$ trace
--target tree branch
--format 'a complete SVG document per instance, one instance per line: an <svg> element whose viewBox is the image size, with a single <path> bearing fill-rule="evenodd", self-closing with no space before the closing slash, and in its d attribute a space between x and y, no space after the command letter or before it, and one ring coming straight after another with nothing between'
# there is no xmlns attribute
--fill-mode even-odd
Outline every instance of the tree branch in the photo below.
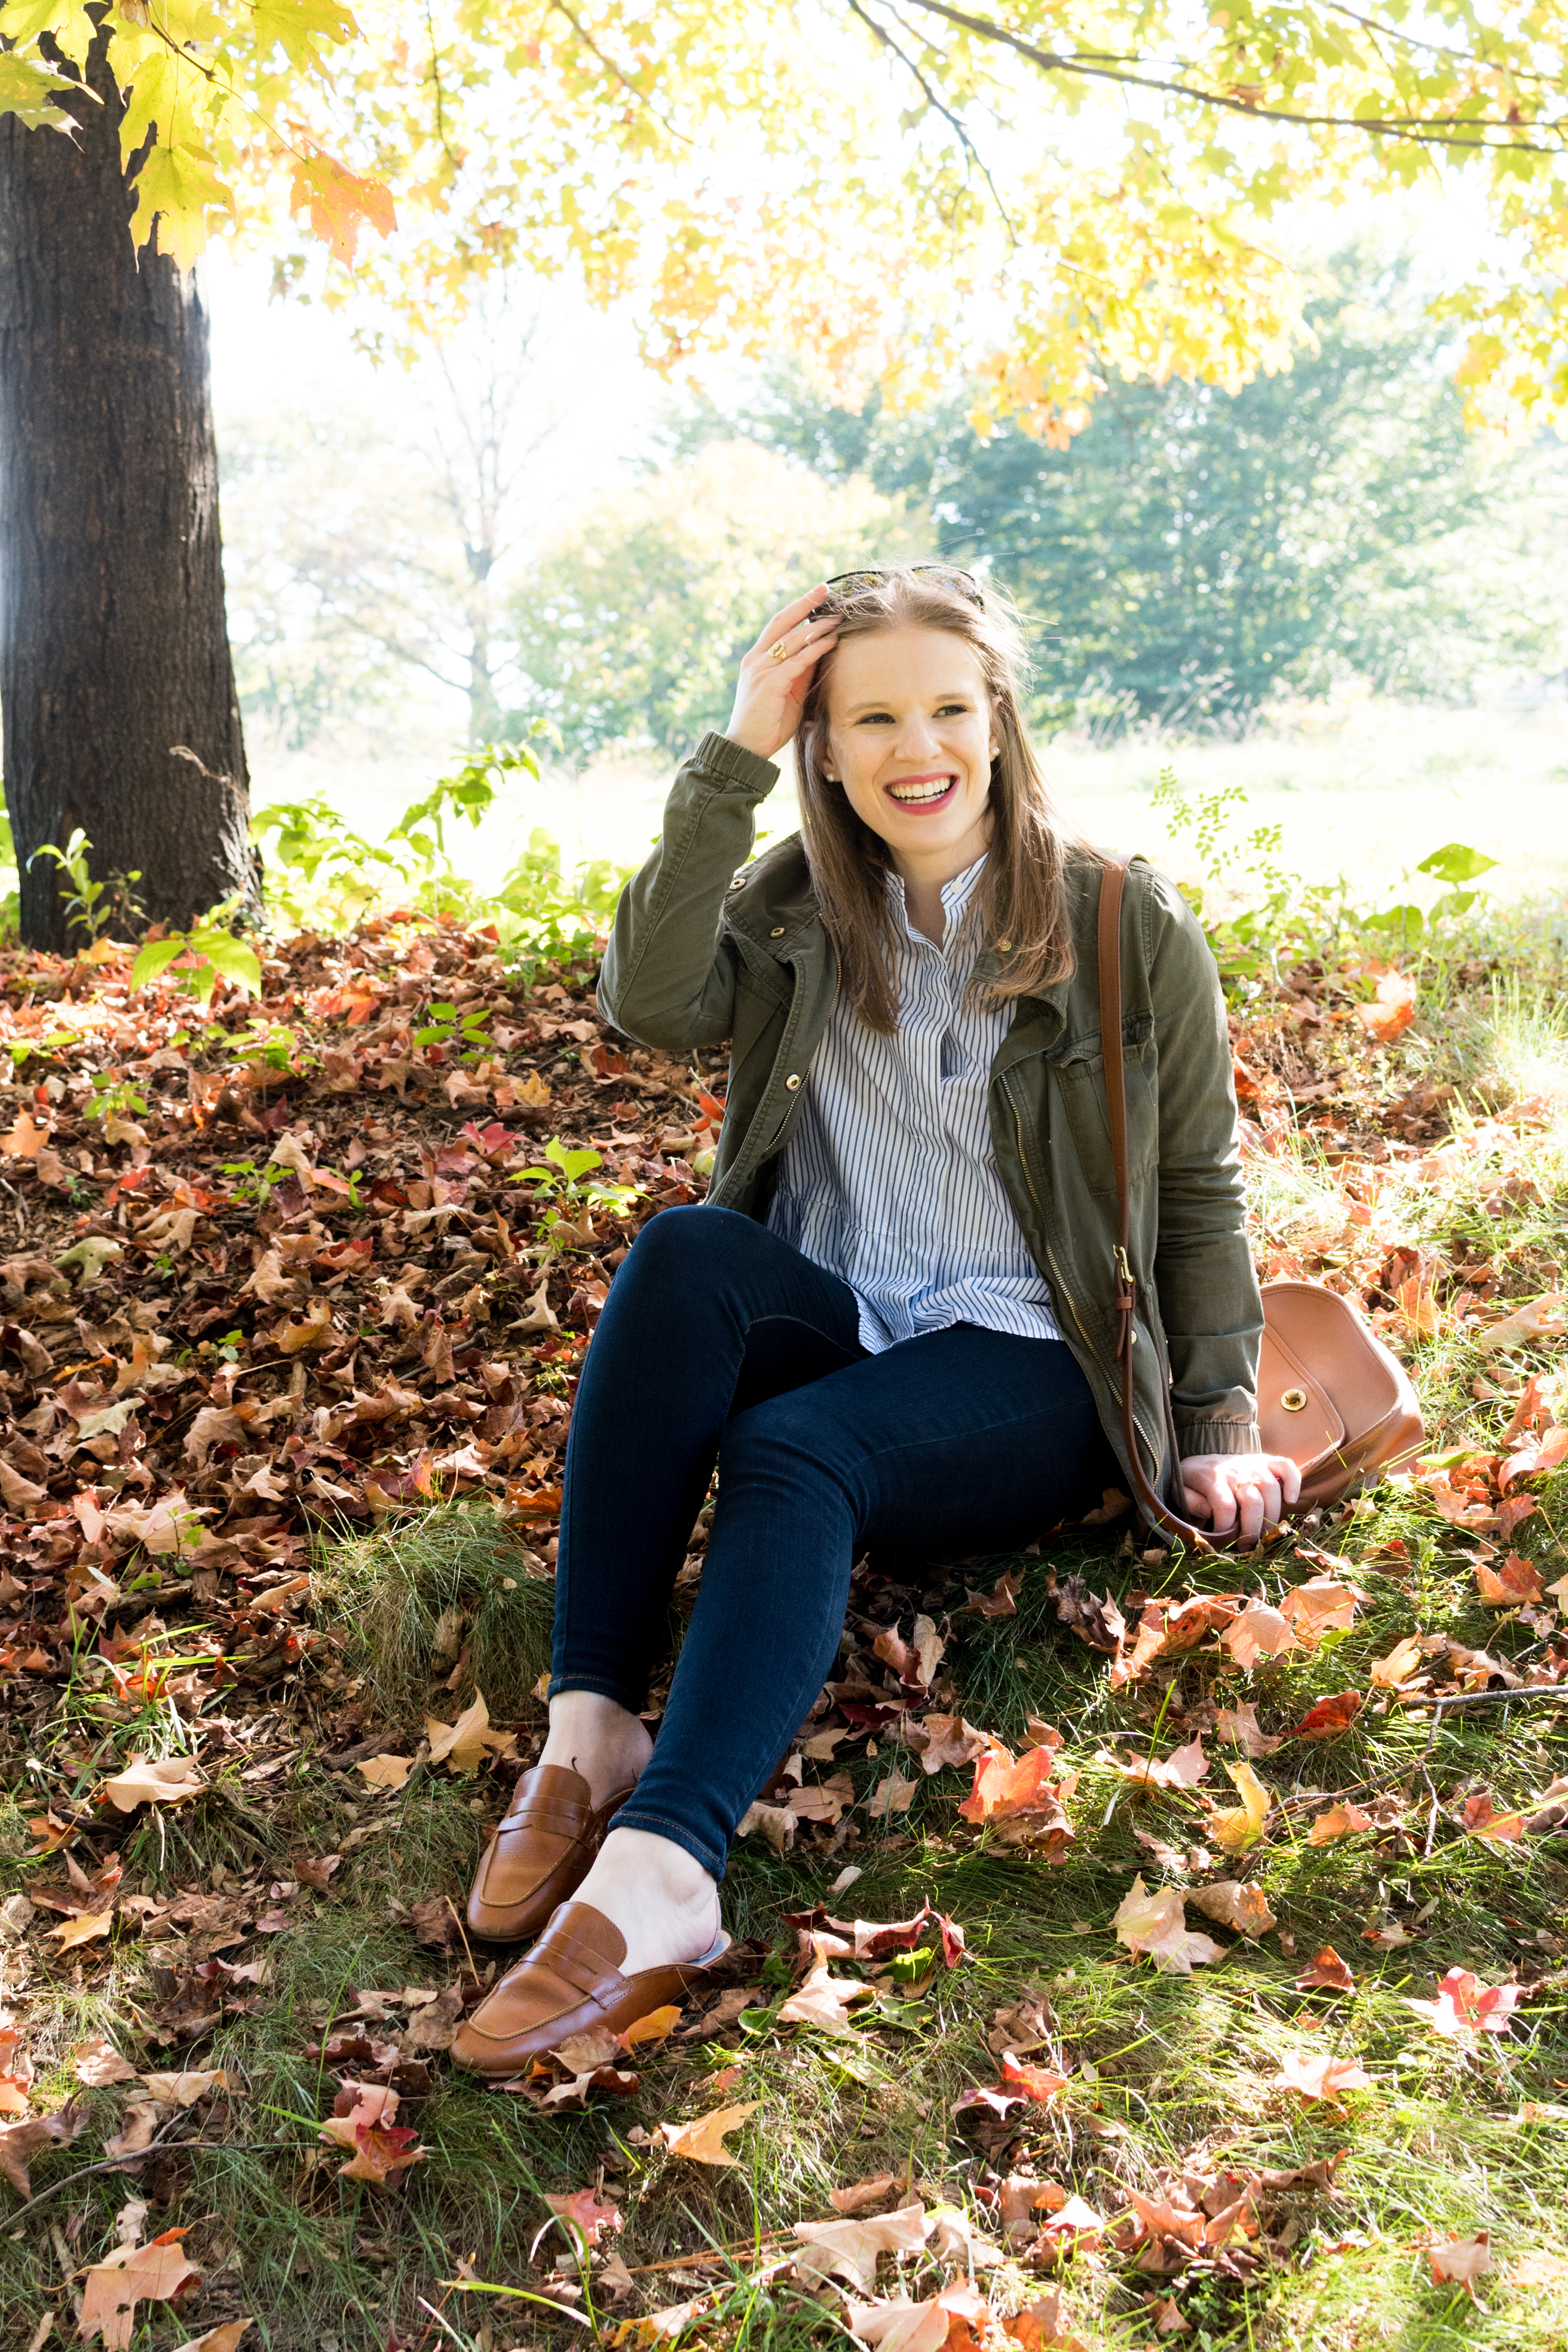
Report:
<svg viewBox="0 0 1568 2352"><path fill-rule="evenodd" d="M847 0L851 12L864 23L876 39L906 67L930 105L951 125L967 155L984 177L1014 247L1018 243L1014 223L991 173L961 118L943 102L918 64L858 0Z"/></svg>
<svg viewBox="0 0 1568 2352"><path fill-rule="evenodd" d="M1043 49L1003 26L973 16L943 0L910 0L910 5L921 7L979 38L1007 47L1044 71L1108 81L1118 86L1184 98L1206 108L1237 113L1253 121L1346 130L1425 147L1555 154L1568 152L1568 137L1560 126L1547 125L1551 138L1529 140L1511 135L1499 139L1458 135L1459 131L1512 132L1513 127L1502 119L1449 115L1427 117L1398 115L1366 117L1303 112L1205 88L1188 81L1130 69L1122 63L1089 53L1068 54Z"/></svg>

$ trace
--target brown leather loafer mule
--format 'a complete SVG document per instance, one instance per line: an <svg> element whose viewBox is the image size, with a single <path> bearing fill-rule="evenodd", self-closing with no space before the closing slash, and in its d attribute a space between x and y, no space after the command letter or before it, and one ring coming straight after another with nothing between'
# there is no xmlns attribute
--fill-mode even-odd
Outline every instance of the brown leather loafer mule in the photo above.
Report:
<svg viewBox="0 0 1568 2352"><path fill-rule="evenodd" d="M571 1768L542 1764L522 1774L479 1869L466 1913L470 1931L489 1941L512 1942L532 1937L584 1880L604 1841L612 1816L633 1792L628 1786L595 1810L588 1780Z"/></svg>
<svg viewBox="0 0 1568 2352"><path fill-rule="evenodd" d="M658 1967L625 1977L619 1971L627 1947L618 1927L591 1905L576 1902L563 1905L532 1950L503 1977L479 2008L459 2027L451 2045L453 2062L490 2079L506 2078L570 2037L597 2026L616 2033L667 2003L678 2003L704 1981L730 1942L725 1934L697 1961Z"/></svg>

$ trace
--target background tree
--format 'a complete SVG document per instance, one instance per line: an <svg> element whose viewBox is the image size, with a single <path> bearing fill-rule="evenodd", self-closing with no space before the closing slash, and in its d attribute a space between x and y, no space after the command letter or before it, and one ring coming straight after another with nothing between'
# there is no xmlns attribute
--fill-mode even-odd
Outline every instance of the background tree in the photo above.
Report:
<svg viewBox="0 0 1568 2352"><path fill-rule="evenodd" d="M13 0L0 10L0 108L33 123L53 97L65 102L96 41L123 107L121 161L137 157L132 236L184 265L226 214L275 235L285 199L348 268L363 226L392 231L394 189L407 210L406 239L366 279L395 301L407 341L463 308L475 279L502 265L578 270L596 300L640 299L650 356L671 367L721 348L754 352L782 335L843 398L885 378L905 398L966 372L980 387L980 407L1059 443L1081 429L1108 383L1176 377L1237 386L1294 348L1300 289L1267 238L1269 219L1295 198L1386 193L1436 173L1470 172L1495 231L1481 271L1444 299L1473 329L1463 366L1471 392L1542 415L1568 413L1568 182L1563 170L1568 0L1500 0L1488 21L1452 0L1436 41L1403 0L1374 20L1321 0L1287 11L1245 0L1199 19L1170 0L1110 0L1080 36L1057 0L1021 0L1005 21L931 0L710 0L661 17L623 0L536 11L509 0L353 20L338 0L260 5L172 0ZM57 443L79 428L140 457L142 417L113 345L92 334L77 342L78 394ZM167 501L118 533L103 560L127 595L189 559ZM50 592L37 666L80 723L68 764L85 764L93 701L74 692L66 598ZM18 236L58 285L70 283L73 249L44 206ZM16 469L16 527L57 560L38 502L47 466ZM227 874L227 803L189 812L205 831L190 866ZM15 813L24 858L46 808L25 783ZM185 906L195 880L171 890L158 853L152 903ZM200 363L196 344L168 342L163 364ZM197 627L220 633L209 583ZM29 895L27 932L54 919ZM242 788L239 756L211 772Z"/></svg>
<svg viewBox="0 0 1568 2352"><path fill-rule="evenodd" d="M1539 511L1546 467L1489 460L1468 435L1441 333L1412 310L1398 271L1371 272L1351 260L1341 267L1350 291L1325 290L1307 309L1313 342L1287 373L1258 376L1233 394L1182 381L1116 387L1103 401L1094 429L1058 449L1008 424L978 439L971 425L974 387L963 385L928 413L897 414L874 395L855 414L824 400L787 363L742 402L700 404L675 430L678 449L742 433L835 478L861 478L929 509L936 551L991 567L1037 620L1043 713L1064 716L1083 706L1171 719L1242 717L1280 686L1315 694L1347 674L1396 694L1463 696L1485 668L1556 665L1560 612L1538 548L1512 568L1480 559L1479 541Z"/></svg>
<svg viewBox="0 0 1568 2352"><path fill-rule="evenodd" d="M30 944L59 950L69 944L58 868L28 854L80 828L93 843L95 873L117 890L119 929L132 919L127 875L150 915L179 922L253 885L247 844L245 753L224 616L216 453L208 388L206 318L194 284L166 255L137 257L127 231L132 207L121 163L121 112L100 36L89 56L87 89L67 101L74 135L29 130L15 114L0 119L0 700L4 711L6 800L20 850L21 925Z"/></svg>
<svg viewBox="0 0 1568 2352"><path fill-rule="evenodd" d="M679 756L706 730L724 728L732 698L735 664L768 614L807 580L864 562L922 550L929 534L901 498L885 498L861 478L831 482L797 461L741 439L719 441L605 501L563 535L531 569L511 615L518 661L529 682L528 706L558 725L566 752L582 761L611 744Z"/></svg>
<svg viewBox="0 0 1568 2352"><path fill-rule="evenodd" d="M547 456L562 416L552 341L510 277L487 286L468 320L416 368L414 412L401 431L369 424L353 408L244 415L224 432L224 492L229 549L229 617L246 713L293 749L348 722L363 730L423 684L465 701L472 746L503 734L522 688L514 667L510 607L526 551L549 526L567 486Z"/></svg>

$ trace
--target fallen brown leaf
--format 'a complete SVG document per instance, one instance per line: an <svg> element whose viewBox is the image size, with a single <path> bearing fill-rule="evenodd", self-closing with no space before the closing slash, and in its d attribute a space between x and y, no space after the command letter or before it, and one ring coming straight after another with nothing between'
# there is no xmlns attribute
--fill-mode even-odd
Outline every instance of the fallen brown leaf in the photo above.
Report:
<svg viewBox="0 0 1568 2352"><path fill-rule="evenodd" d="M100 2087L136 2078L138 2070L122 2057L103 2036L95 2034L76 2046L71 2054L71 2067L78 2079L91 2087Z"/></svg>
<svg viewBox="0 0 1568 2352"><path fill-rule="evenodd" d="M1295 1981L1298 1990L1322 1988L1343 1991L1353 1991L1354 1980L1352 1971L1331 1946L1325 1946L1315 1956L1311 1962L1297 1975Z"/></svg>
<svg viewBox="0 0 1568 2352"><path fill-rule="evenodd" d="M169 2301L199 2276L199 2272L180 2249L188 2230L183 2227L163 2233L142 2246L125 2245L86 2270L78 2332L84 2343L100 2336L105 2352L128 2352L133 2330L135 2307L141 2301Z"/></svg>
<svg viewBox="0 0 1568 2352"><path fill-rule="evenodd" d="M759 2099L727 2105L680 2126L666 2124L658 2126L655 2137L663 2140L669 2154L717 2168L738 2167L740 2160L724 2146L725 2136L738 2128L763 2104Z"/></svg>
<svg viewBox="0 0 1568 2352"><path fill-rule="evenodd" d="M25 2200L32 2196L27 2166L37 2150L47 2145L69 2144L87 2126L86 2110L78 2108L73 2100L53 2114L0 2126L0 2169Z"/></svg>
<svg viewBox="0 0 1568 2352"><path fill-rule="evenodd" d="M839 2214L848 2216L859 2214L887 2201L902 2185L899 2176L894 2174L879 2174L829 2191L829 2201Z"/></svg>
<svg viewBox="0 0 1568 2352"><path fill-rule="evenodd" d="M197 1797L209 1784L192 1758L176 1756L153 1763L138 1755L124 1771L104 1781L100 1791L122 1813L132 1813L140 1803L178 1803Z"/></svg>
<svg viewBox="0 0 1568 2352"><path fill-rule="evenodd" d="M1258 1883L1226 1880L1187 1891L1186 1900L1205 1916L1255 1941L1279 1924L1270 1910Z"/></svg>

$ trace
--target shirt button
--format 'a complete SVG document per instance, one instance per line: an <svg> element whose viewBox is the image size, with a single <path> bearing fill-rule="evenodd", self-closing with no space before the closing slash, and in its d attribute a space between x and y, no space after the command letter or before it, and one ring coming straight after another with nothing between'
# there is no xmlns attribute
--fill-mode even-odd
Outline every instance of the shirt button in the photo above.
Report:
<svg viewBox="0 0 1568 2352"><path fill-rule="evenodd" d="M773 929L770 933L770 937L775 939L784 936L784 927L781 926Z"/></svg>
<svg viewBox="0 0 1568 2352"><path fill-rule="evenodd" d="M792 1092L798 1090L802 1083L802 1077L797 1074L790 1074L786 1078L785 1084L786 1089Z"/></svg>

